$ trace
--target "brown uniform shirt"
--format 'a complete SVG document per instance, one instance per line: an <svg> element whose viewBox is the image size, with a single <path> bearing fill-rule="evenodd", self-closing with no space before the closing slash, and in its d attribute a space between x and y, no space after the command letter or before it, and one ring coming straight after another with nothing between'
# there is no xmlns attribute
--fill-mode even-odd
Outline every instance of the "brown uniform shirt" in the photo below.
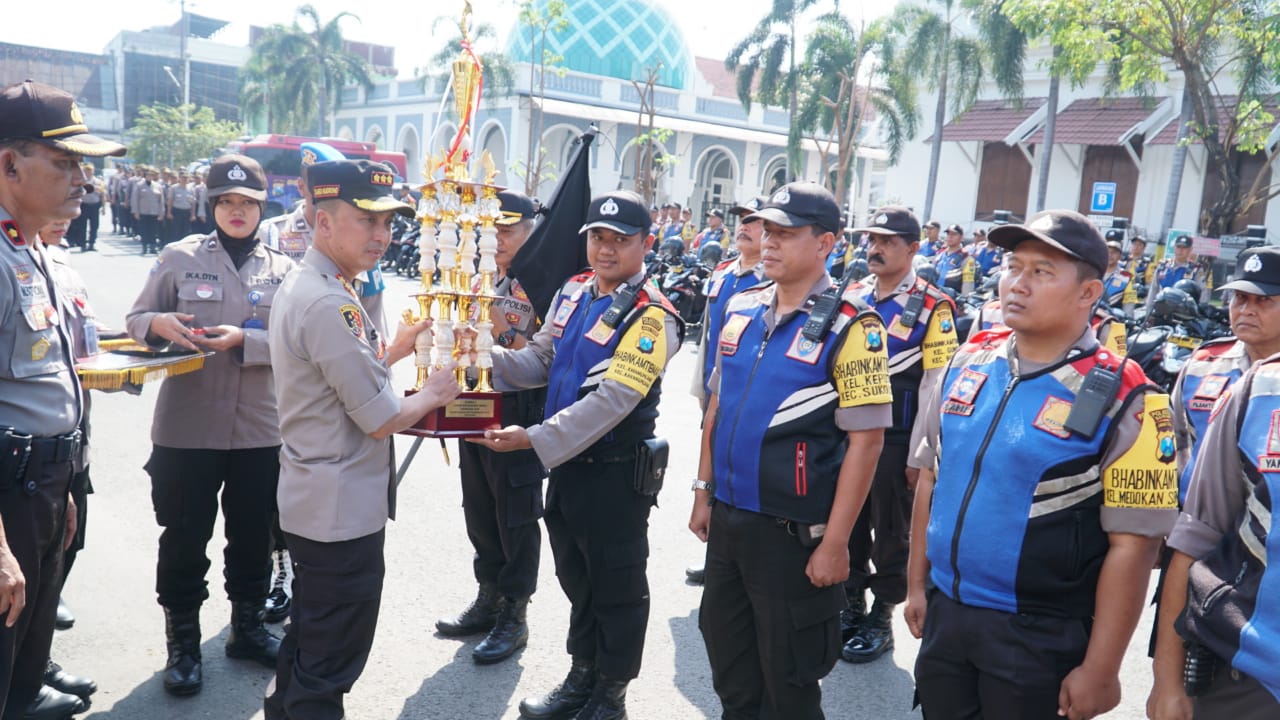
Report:
<svg viewBox="0 0 1280 720"><path fill-rule="evenodd" d="M267 447L281 444L266 329L245 328L244 346L210 356L200 371L167 378L161 384L152 426L152 440L156 445L179 448L230 449ZM159 312L193 313L192 328L225 324L238 326L255 317L267 326L277 290L294 263L283 254L258 244L238 271L214 234L190 237L164 248L126 319L127 331L134 340L157 348L165 345L165 340L149 334L151 321Z"/></svg>

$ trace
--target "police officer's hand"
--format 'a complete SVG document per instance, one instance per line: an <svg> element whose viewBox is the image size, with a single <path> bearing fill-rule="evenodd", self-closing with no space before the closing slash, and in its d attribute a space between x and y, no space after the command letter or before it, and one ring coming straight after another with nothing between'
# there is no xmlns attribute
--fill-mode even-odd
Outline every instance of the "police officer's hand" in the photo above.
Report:
<svg viewBox="0 0 1280 720"><path fill-rule="evenodd" d="M817 587L825 587L845 581L849 575L849 567L850 559L847 542L841 543L824 539L812 553L806 568L806 574L812 584Z"/></svg>
<svg viewBox="0 0 1280 720"><path fill-rule="evenodd" d="M173 312L169 313L157 313L151 320L149 331L149 335L161 338L177 346L190 350L199 350L192 340L197 336L193 329L184 324L194 320L194 315L183 313Z"/></svg>
<svg viewBox="0 0 1280 720"><path fill-rule="evenodd" d="M431 373L423 387L422 391L428 394L432 399L432 407L442 407L457 398L461 391L454 373L454 363L450 362L445 366Z"/></svg>
<svg viewBox="0 0 1280 720"><path fill-rule="evenodd" d="M711 514L710 497L710 492L706 490L694 490L695 498L688 527L703 543L707 542L709 537L709 527Z"/></svg>
<svg viewBox="0 0 1280 720"><path fill-rule="evenodd" d="M16 558L11 551L6 543L0 546L0 614L8 613L5 619L5 627L13 627L16 623L25 606L25 577Z"/></svg>
<svg viewBox="0 0 1280 720"><path fill-rule="evenodd" d="M480 444L492 450L500 452L507 452L532 448L526 428L516 425L512 425L498 430L486 430L483 438L468 438L470 442Z"/></svg>
<svg viewBox="0 0 1280 720"><path fill-rule="evenodd" d="M245 336L243 329L233 325L220 325L201 328L193 339L195 343L206 349L220 352L229 350L243 345Z"/></svg>
<svg viewBox="0 0 1280 720"><path fill-rule="evenodd" d="M67 517L64 535L64 551L70 547L78 529L78 520L77 507L73 496L68 493L67 508Z"/></svg>
<svg viewBox="0 0 1280 720"><path fill-rule="evenodd" d="M1157 680L1150 694L1146 704L1147 716L1150 720L1191 720L1193 716L1193 705L1184 688L1180 682L1170 683L1171 687L1164 687L1161 682Z"/></svg>
<svg viewBox="0 0 1280 720"><path fill-rule="evenodd" d="M927 612L927 597L923 588L911 588L908 593L904 611L904 616L911 634L917 639L921 639Z"/></svg>
<svg viewBox="0 0 1280 720"><path fill-rule="evenodd" d="M387 364L392 365L401 359L413 353L417 337L421 332L426 331L431 327L433 321L429 317L412 324L407 324L402 321L398 322L394 339L387 347Z"/></svg>
<svg viewBox="0 0 1280 720"><path fill-rule="evenodd" d="M919 468L906 467L905 472L906 487L909 492L914 493L919 477Z"/></svg>
<svg viewBox="0 0 1280 720"><path fill-rule="evenodd" d="M1072 670L1063 681L1060 688L1058 715L1073 720L1087 720L1112 709L1119 704L1121 697L1121 690L1118 674L1101 670L1085 663Z"/></svg>

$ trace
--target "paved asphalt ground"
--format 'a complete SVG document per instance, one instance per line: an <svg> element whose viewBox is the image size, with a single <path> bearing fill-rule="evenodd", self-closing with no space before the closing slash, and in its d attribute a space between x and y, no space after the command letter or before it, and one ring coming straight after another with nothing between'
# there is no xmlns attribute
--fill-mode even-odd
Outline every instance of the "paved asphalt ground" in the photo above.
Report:
<svg viewBox="0 0 1280 720"><path fill-rule="evenodd" d="M261 719L261 704L271 673L260 666L227 659L223 652L230 609L221 588L221 522L209 547L213 565L209 577L212 597L202 610L205 684L203 694L183 700L165 695L159 674L165 660L162 614L153 592L158 531L152 512L148 477L142 469L150 450L149 431L156 388L148 385L140 397L99 393L94 402L92 476L96 491L90 500L87 542L64 593L78 620L74 628L56 635L52 654L70 671L94 677L100 687L87 716L101 720ZM569 607L557 584L545 537L539 589L528 612L532 636L527 648L503 664L479 668L469 656L477 638L460 640L436 636L433 621L460 609L474 596L470 550L463 525L457 469L446 465L437 444L424 444L400 490L399 521L389 524L386 548L388 569L379 628L369 665L346 702L352 720L517 719L520 698L547 690L562 678L569 664L563 647ZM696 401L686 393L694 368L692 344L669 367L659 429L672 443L670 481L651 517L649 576L652 606L642 674L629 690L629 715L638 720L665 720L719 717L719 709L697 623L700 588L685 583L683 568L699 559L702 547L686 528L690 505L688 482L696 470L699 420ZM839 720L919 718L911 709L913 661L919 644L910 638L898 612L895 653L865 667L839 662L822 686L827 717ZM119 328L154 259L140 257L137 242L104 233L96 253L75 254L74 261L87 280L93 303L102 321ZM1142 719L1151 669L1145 655L1152 613L1146 612L1123 668L1124 700L1107 718ZM389 277L387 311L392 318L411 305L407 297L417 283ZM413 379L410 360L399 366L396 385L403 387ZM409 443L403 437L397 444L402 456ZM210 422L194 416L187 423Z"/></svg>

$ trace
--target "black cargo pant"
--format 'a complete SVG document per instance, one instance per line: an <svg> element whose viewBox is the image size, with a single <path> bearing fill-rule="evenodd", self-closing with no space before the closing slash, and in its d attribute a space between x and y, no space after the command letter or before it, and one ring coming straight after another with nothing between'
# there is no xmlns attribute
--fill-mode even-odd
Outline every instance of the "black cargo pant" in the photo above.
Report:
<svg viewBox="0 0 1280 720"><path fill-rule="evenodd" d="M635 459L619 462L586 462L578 458L550 471L545 519L559 582L572 607L566 649L574 659L595 664L599 673L612 680L629 681L639 675L650 607L650 599L646 573L648 553L648 517L655 498L639 495L634 489Z"/></svg>
<svg viewBox="0 0 1280 720"><path fill-rule="evenodd" d="M58 596L63 576L62 567L68 492L73 472L71 455L44 441L33 444L25 472L16 478L11 471L0 479L0 516L3 520L8 548L18 562L26 583L26 604L14 627L7 627L0 615L0 709L5 720L22 717L27 706L41 688L52 641Z"/></svg>
<svg viewBox="0 0 1280 720"><path fill-rule="evenodd" d="M909 552L910 526L913 496L906 486L907 445L885 444L877 465L868 497L850 536L850 576L844 585L848 594L854 596L869 589L881 603L896 604L903 602L906 596L906 570Z"/></svg>
<svg viewBox="0 0 1280 720"><path fill-rule="evenodd" d="M808 720L822 718L820 680L831 671L840 655L839 614L847 602L841 585L816 588L804 573L813 549L802 547L796 537L778 519L717 502L713 507L707 549L704 590L698 619L711 665L713 685L722 703L724 720Z"/></svg>
<svg viewBox="0 0 1280 720"><path fill-rule="evenodd" d="M184 449L155 446L146 467L152 479L152 500L158 524L164 529L160 537L156 587L159 605L176 611L198 608L209 595L205 577L211 564L206 552L219 508L219 491L227 543L224 552L224 575L226 595L233 602L262 602L267 595L271 568L271 521L275 511L279 469L279 446L230 450Z"/></svg>
<svg viewBox="0 0 1280 720"><path fill-rule="evenodd" d="M1192 698L1194 711L1193 717L1197 720L1273 720L1280 717L1280 701L1263 685L1251 676L1234 669L1219 661L1220 665L1210 686L1199 696Z"/></svg>
<svg viewBox="0 0 1280 720"><path fill-rule="evenodd" d="M537 521L543 514L542 480L547 475L534 450L499 453L477 444L459 441L462 496L466 530L475 552L473 571L478 584L494 586L503 597L529 598L536 589L540 558L541 531ZM502 418L517 418L520 411L519 393L508 393L503 396Z"/></svg>
<svg viewBox="0 0 1280 720"><path fill-rule="evenodd" d="M926 720L977 720L996 718L1011 720L1044 720L1057 717L1061 681L1083 662L1090 635L1090 620L1011 613L956 603L936 589L929 591L927 615L915 670L918 698Z"/></svg>
<svg viewBox="0 0 1280 720"><path fill-rule="evenodd" d="M278 657L276 676L264 702L266 720L339 720L344 717L344 695L350 691L366 665L376 629L385 572L384 549L385 529L370 535L342 542L319 542L285 532L294 572L293 605Z"/></svg>

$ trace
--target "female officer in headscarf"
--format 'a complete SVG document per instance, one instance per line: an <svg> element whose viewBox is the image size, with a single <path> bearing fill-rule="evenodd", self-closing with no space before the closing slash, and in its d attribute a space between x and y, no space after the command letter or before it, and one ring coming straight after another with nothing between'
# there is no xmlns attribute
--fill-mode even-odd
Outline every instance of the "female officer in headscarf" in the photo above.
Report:
<svg viewBox="0 0 1280 720"><path fill-rule="evenodd" d="M163 249L127 319L129 336L154 348L214 352L201 371L167 378L159 390L152 430L153 451L146 467L151 477L153 505L161 528L156 585L159 603L165 610L168 659L164 676L165 689L175 695L192 695L202 689L199 608L208 595L205 576L210 565L206 552L221 498L227 543L224 552L225 589L232 604L231 630L226 646L227 656L254 660L271 669L275 666L280 640L263 629L261 614L270 574L270 528L278 480L280 439L266 330L274 293L294 264L285 254L262 245L256 237L266 198L266 178L260 165L249 157L232 154L217 159L208 170L207 193L215 226L213 234L190 236Z"/></svg>

